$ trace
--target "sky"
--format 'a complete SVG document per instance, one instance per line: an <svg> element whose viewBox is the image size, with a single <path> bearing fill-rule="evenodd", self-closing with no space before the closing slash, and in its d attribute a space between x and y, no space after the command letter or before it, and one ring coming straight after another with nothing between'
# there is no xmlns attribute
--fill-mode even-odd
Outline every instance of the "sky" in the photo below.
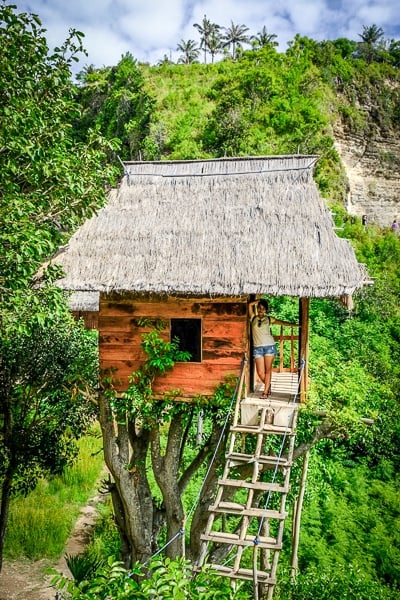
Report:
<svg viewBox="0 0 400 600"><path fill-rule="evenodd" d="M83 56L75 69L80 72L84 66L93 65L97 68L116 65L125 53L129 52L140 62L156 64L166 56L175 63L181 54L176 50L178 43L192 39L199 45L200 37L193 24L202 22L204 16L222 27L228 27L232 24L248 26L248 35L257 35L265 25L268 33L277 35L278 50L284 52L297 33L319 41L344 37L358 42L364 26L376 25L382 28L386 39L400 39L400 4L397 0L75 0L14 0L10 3L17 5L17 12L28 12L37 14L46 30L47 41L51 50L65 41L70 27L85 33L84 44L89 56Z"/></svg>

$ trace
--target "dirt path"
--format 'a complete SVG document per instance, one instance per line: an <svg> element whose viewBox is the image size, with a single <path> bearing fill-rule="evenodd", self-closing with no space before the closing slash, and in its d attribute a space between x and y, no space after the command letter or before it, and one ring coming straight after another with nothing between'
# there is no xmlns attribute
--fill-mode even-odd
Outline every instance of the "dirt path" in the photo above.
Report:
<svg viewBox="0 0 400 600"><path fill-rule="evenodd" d="M64 555L74 555L82 552L90 539L97 515L97 505L103 500L99 495L90 500L88 504L82 510L64 550L63 556L57 564L48 560L32 561L25 560L13 561L4 561L2 570L0 574L0 600L55 600L56 590L49 585L53 576L46 575L46 569L52 568L68 577L71 575L65 561Z"/></svg>

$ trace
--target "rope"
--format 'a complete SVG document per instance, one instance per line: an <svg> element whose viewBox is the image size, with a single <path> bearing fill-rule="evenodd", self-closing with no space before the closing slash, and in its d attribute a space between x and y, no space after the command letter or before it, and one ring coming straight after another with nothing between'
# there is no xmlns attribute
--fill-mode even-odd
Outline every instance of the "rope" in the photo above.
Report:
<svg viewBox="0 0 400 600"><path fill-rule="evenodd" d="M185 531L184 529L180 529L179 531L156 552L143 564L147 565L148 564L150 560L151 560L157 556L162 552L176 539L184 535Z"/></svg>

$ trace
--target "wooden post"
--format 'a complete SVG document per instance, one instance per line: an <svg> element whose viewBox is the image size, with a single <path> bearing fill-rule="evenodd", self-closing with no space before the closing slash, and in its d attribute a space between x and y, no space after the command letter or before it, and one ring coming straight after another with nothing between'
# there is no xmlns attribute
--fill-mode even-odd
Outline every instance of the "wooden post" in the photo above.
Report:
<svg viewBox="0 0 400 600"><path fill-rule="evenodd" d="M300 384L300 401L304 402L306 398L308 390L308 369L309 347L309 298L300 298L299 303L299 322L300 326L299 337L300 335L299 344L299 368L304 370L302 371Z"/></svg>

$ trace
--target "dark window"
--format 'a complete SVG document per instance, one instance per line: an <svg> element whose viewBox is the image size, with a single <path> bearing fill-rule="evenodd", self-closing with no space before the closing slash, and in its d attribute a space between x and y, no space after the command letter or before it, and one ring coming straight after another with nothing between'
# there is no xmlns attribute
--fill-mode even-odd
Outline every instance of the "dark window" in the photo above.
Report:
<svg viewBox="0 0 400 600"><path fill-rule="evenodd" d="M179 349L191 353L190 362L201 362L201 319L171 319L171 340L177 338L179 341Z"/></svg>

